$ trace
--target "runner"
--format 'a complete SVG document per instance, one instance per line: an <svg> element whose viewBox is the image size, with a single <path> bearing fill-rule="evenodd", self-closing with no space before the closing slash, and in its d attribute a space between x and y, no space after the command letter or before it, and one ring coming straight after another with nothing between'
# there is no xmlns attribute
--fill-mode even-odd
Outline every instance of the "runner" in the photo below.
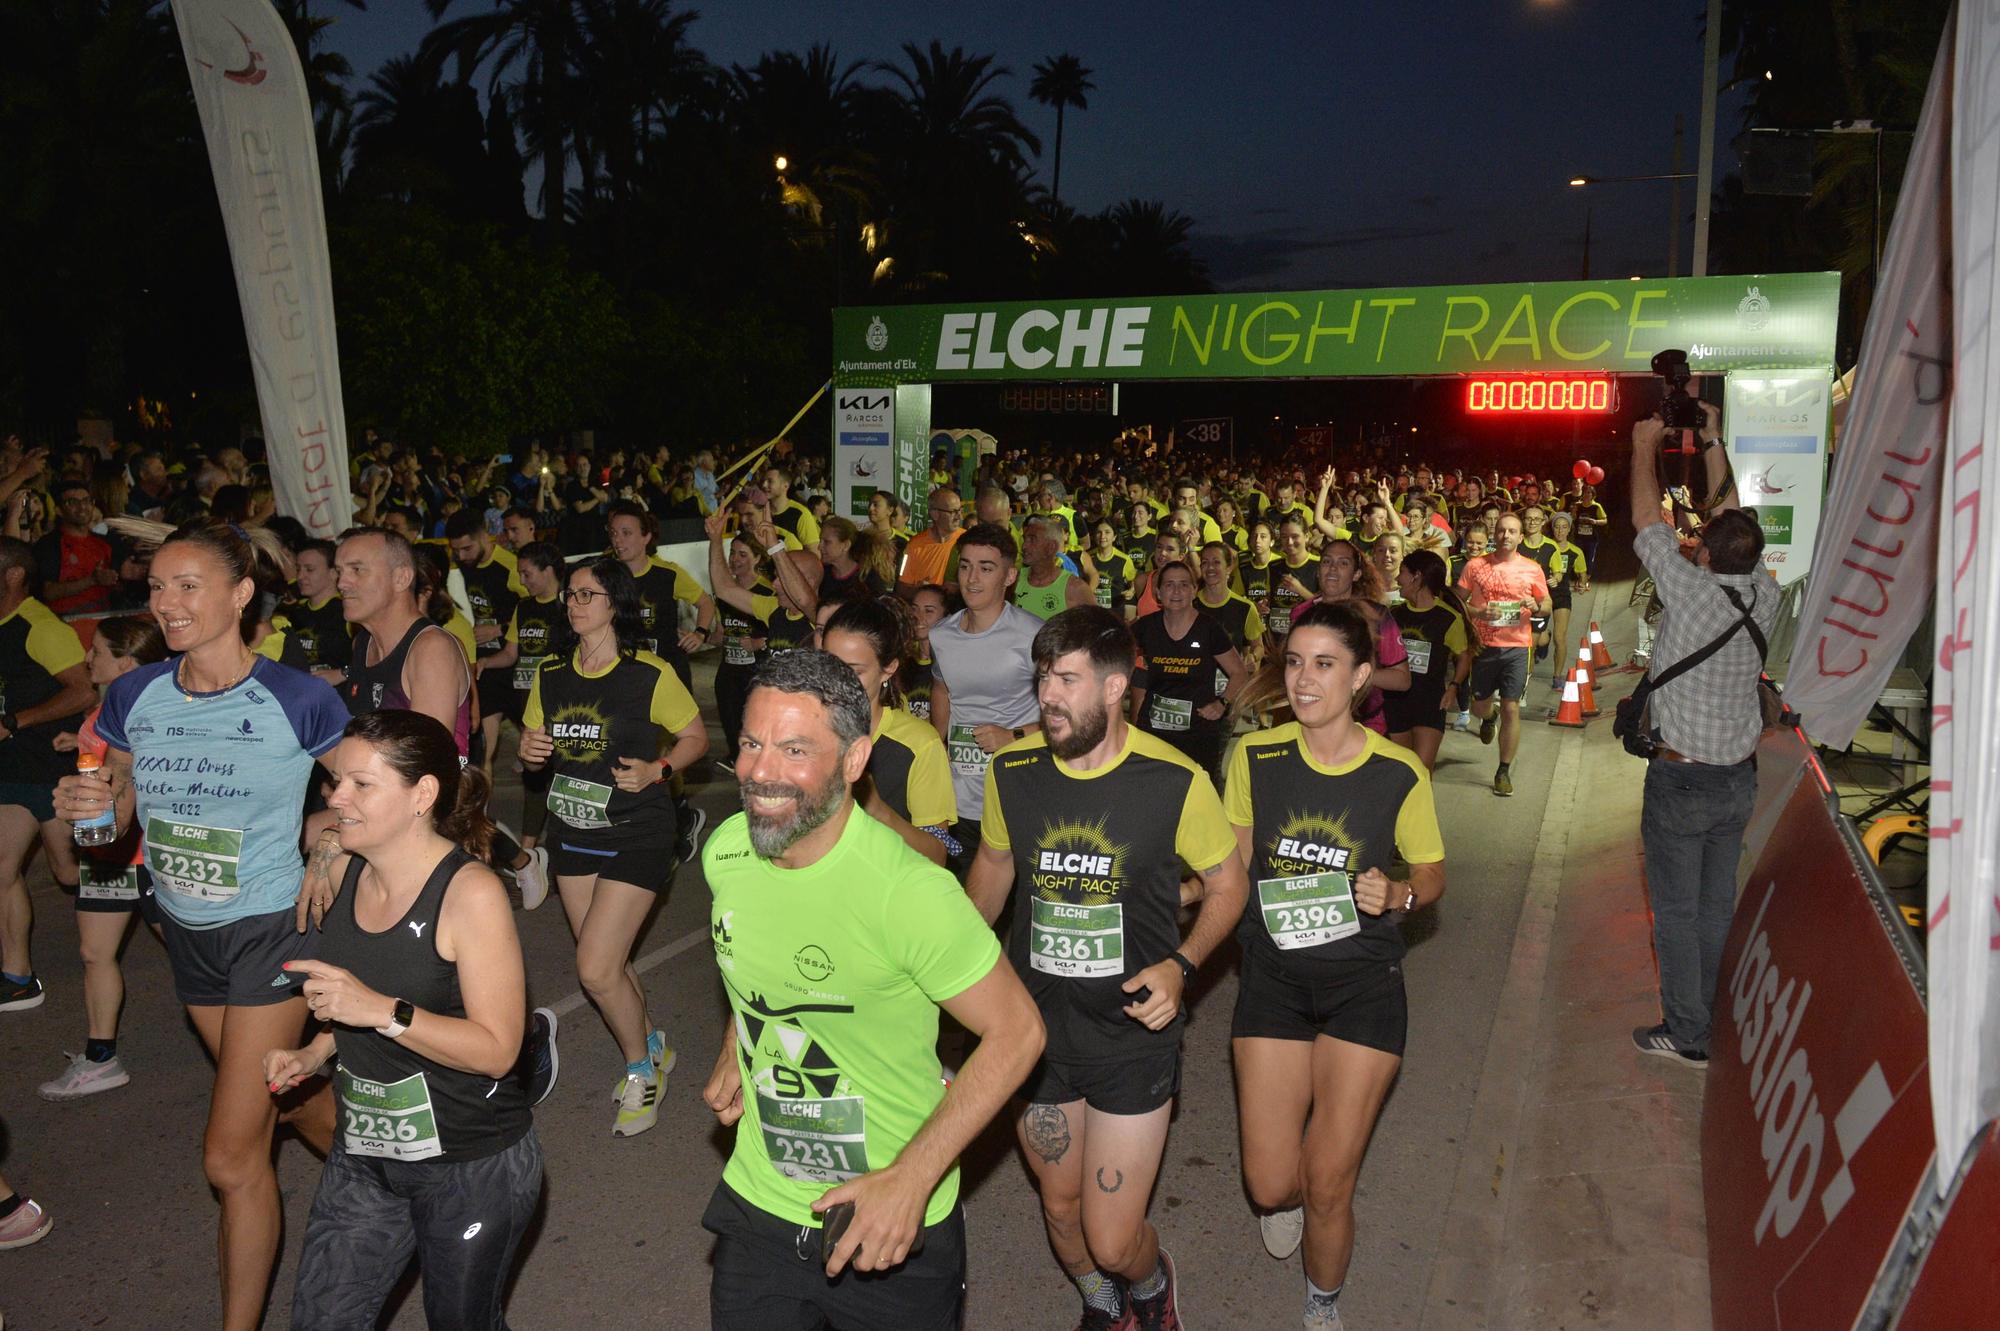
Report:
<svg viewBox="0 0 2000 1331"><path fill-rule="evenodd" d="M1249 556L1237 564L1237 574L1242 592L1265 621L1267 633L1270 629L1272 601L1273 565L1276 561L1276 526L1271 522L1259 518L1249 529Z"/></svg>
<svg viewBox="0 0 2000 1331"><path fill-rule="evenodd" d="M961 535L960 522L964 504L955 490L941 486L932 490L928 502L929 527L910 538L906 545L898 578L898 593L908 596L921 586L934 583L955 591L956 565L955 546Z"/></svg>
<svg viewBox="0 0 2000 1331"><path fill-rule="evenodd" d="M437 588L420 578L415 551L408 541L388 530L360 529L345 536L335 557L344 616L355 629L350 660L341 694L352 716L388 707L415 710L431 716L453 732L463 757L468 754L471 722L470 670L458 641L424 613Z"/></svg>
<svg viewBox="0 0 2000 1331"><path fill-rule="evenodd" d="M1243 906L1247 881L1214 788L1185 755L1124 723L1123 706L1136 646L1130 629L1109 612L1095 606L1066 611L1045 624L1033 642L1042 732L1001 751L986 776L985 824L966 890L987 920L995 920L1016 884L1033 891L1014 913L1008 952L1048 1025L1048 1048L1025 1088L1017 1129L1024 1157L1037 1182L1050 1245L1084 1301L1082 1328L1180 1329L1174 1265L1145 1216L1180 1080L1181 999L1198 966L1225 940ZM1184 943L1177 924L1183 861L1201 875L1209 892Z"/></svg>
<svg viewBox="0 0 2000 1331"><path fill-rule="evenodd" d="M559 823L552 860L562 903L577 942L577 975L627 1062L618 1087L614 1137L632 1137L655 1126L660 1093L676 1056L647 1018L645 995L629 957L640 928L680 861L662 851L676 843L675 808L667 784L673 774L699 760L708 748L707 731L695 704L666 661L643 647L645 631L638 593L625 562L612 555L569 566L564 596L568 616L553 658L542 663L526 704L520 753L524 766L550 768L549 807Z"/></svg>
<svg viewBox="0 0 2000 1331"><path fill-rule="evenodd" d="M1143 617L1158 612L1161 607L1157 595L1156 584L1160 569L1170 564L1183 563L1187 558L1187 544L1178 531L1169 530L1158 533L1153 542L1147 568L1138 585L1135 600L1136 616Z"/></svg>
<svg viewBox="0 0 2000 1331"><path fill-rule="evenodd" d="M819 589L826 600L885 594L893 587L896 563L892 546L888 540L863 531L847 518L834 516L821 525L818 553L824 569Z"/></svg>
<svg viewBox="0 0 2000 1331"><path fill-rule="evenodd" d="M717 764L733 774L743 706L748 696L749 684L767 641L768 625L727 593L732 589L758 597L770 598L775 570L745 531L731 539L722 569L715 567L717 525L713 514L705 523L711 538L709 573L717 604L723 640L723 655L716 668L714 693L724 738L723 752Z"/></svg>
<svg viewBox="0 0 2000 1331"><path fill-rule="evenodd" d="M609 505L607 519L611 553L622 562L633 577L643 619L643 630L635 646L667 661L685 688L693 687L688 655L704 646L716 633L716 609L713 601L690 572L675 563L655 557L653 551L658 539L658 520L646 507L633 501L622 500ZM678 606L683 602L695 606L696 627L681 632Z"/></svg>
<svg viewBox="0 0 2000 1331"><path fill-rule="evenodd" d="M1370 686L1359 705L1358 719L1369 728L1387 735L1386 694L1408 690L1411 682L1409 659L1397 622L1386 610L1387 593L1376 566L1365 560L1352 540L1336 540L1323 546L1317 570L1319 591L1313 601L1294 609L1290 617L1295 623L1310 604L1352 603L1370 623L1375 636L1375 667L1370 676ZM1260 710L1269 703L1279 701L1276 677L1267 675L1252 702Z"/></svg>
<svg viewBox="0 0 2000 1331"><path fill-rule="evenodd" d="M1288 513L1280 522L1278 532L1281 557L1269 566L1270 606L1263 612L1272 633L1280 643L1289 629L1294 610L1299 605L1312 600L1319 580L1318 561L1308 554L1306 544L1307 520Z"/></svg>
<svg viewBox="0 0 2000 1331"><path fill-rule="evenodd" d="M1261 661L1266 630L1263 617L1247 597L1231 589L1238 563L1225 541L1208 544L1201 550L1199 558L1200 585L1197 607L1216 618L1223 624L1247 671L1254 671Z"/></svg>
<svg viewBox="0 0 2000 1331"><path fill-rule="evenodd" d="M64 1073L38 1087L40 1096L53 1102L74 1100L129 1084L130 1074L116 1056L117 1036L125 990L119 955L136 912L157 930L159 926L139 830L135 824L114 844L75 848L78 879L76 905L87 1033L84 1053L71 1055ZM165 660L167 645L158 625L149 617L136 615L100 621L85 659L91 683L101 691L131 670ZM109 747L94 727L99 711L94 708L75 734L59 734L53 743L58 752L90 752L102 762Z"/></svg>
<svg viewBox="0 0 2000 1331"><path fill-rule="evenodd" d="M1117 528L1108 518L1097 522L1092 529L1091 557L1098 574L1093 600L1101 607L1113 610L1128 620L1133 617L1135 569L1133 559L1117 547Z"/></svg>
<svg viewBox="0 0 2000 1331"><path fill-rule="evenodd" d="M53 747L55 738L80 720L94 702L81 643L75 631L31 593L37 574L32 547L11 537L0 537L0 1011L24 1010L42 1005L46 992L33 970L30 950L32 908L25 884L25 868L38 843L45 847L57 880L73 877L70 834L56 820L50 789L71 767L71 761Z"/></svg>
<svg viewBox="0 0 2000 1331"><path fill-rule="evenodd" d="M475 638L474 678L479 708L480 762L490 785L501 724L513 703L512 672L500 659L508 646L507 630L518 602L528 594L519 576L517 555L496 543L479 514L463 508L447 519L446 530L450 551L463 580Z"/></svg>
<svg viewBox="0 0 2000 1331"><path fill-rule="evenodd" d="M1553 658L1552 686L1559 689L1565 678L1569 654L1568 632L1574 594L1587 594L1590 589L1588 560L1584 550L1569 539L1575 521L1569 512L1557 511L1550 516L1551 543L1554 548L1550 584L1552 608Z"/></svg>
<svg viewBox="0 0 2000 1331"><path fill-rule="evenodd" d="M1556 544L1545 535L1549 516L1546 511L1531 501L1519 513L1523 531L1519 552L1535 561L1542 569L1545 578L1552 591L1556 583L1555 564L1557 553ZM1538 662L1549 654L1551 619L1551 612L1545 611L1530 617L1534 637L1533 661ZM1530 487L1523 487L1524 495Z"/></svg>
<svg viewBox="0 0 2000 1331"><path fill-rule="evenodd" d="M302 876L299 849L304 797L315 759L335 747L347 717L331 687L311 676L256 656L247 646L262 558L280 569L288 558L273 534L252 528L258 547L227 526L207 521L173 530L152 558L150 607L175 658L129 672L109 687L95 727L110 749L100 774L65 776L54 793L57 816L73 824L114 807L119 829L141 826L177 994L217 1066L202 1147L204 1170L221 1203L221 1324L232 1331L249 1331L260 1322L280 1237L281 1207L271 1148L279 1110L260 1073L264 1053L297 1040L306 1010L285 963L310 956L318 938L294 931L292 903ZM321 1151L329 1145L331 1105L320 1087L293 1125ZM141 790L132 779L135 768L147 774Z"/></svg>
<svg viewBox="0 0 2000 1331"><path fill-rule="evenodd" d="M1411 683L1407 691L1385 695L1388 738L1418 754L1428 772L1433 770L1446 723L1446 713L1458 707L1472 666L1471 639L1463 604L1447 582L1445 560L1430 550L1417 550L1404 559L1398 574L1402 602L1391 610L1410 661Z"/></svg>
<svg viewBox="0 0 2000 1331"><path fill-rule="evenodd" d="M739 772L745 812L722 823L704 849L703 870L713 896L710 931L732 1016L703 1099L735 1136L734 1148L701 1223L718 1237L711 1286L712 1325L719 1331L840 1326L862 1331L952 1331L961 1326L966 1247L956 1159L1027 1074L1044 1044L1034 1004L957 885L871 818L857 814L850 791L869 761L870 702L851 670L823 652L797 651L761 666L746 709ZM937 1062L938 1005L980 1040L947 1087ZM829 1211L851 1204L845 1232L827 1244Z"/></svg>
<svg viewBox="0 0 2000 1331"><path fill-rule="evenodd" d="M300 1330L373 1326L414 1252L422 1278L425 1316L430 1327L503 1329L505 1288L516 1250L532 1222L542 1187L542 1161L525 1090L512 1073L525 1031L526 985L521 949L503 884L483 863L493 829L484 812L488 791L478 768L461 769L451 733L422 713L384 709L352 720L330 760L343 854L335 866L344 887L325 925L317 959L288 962L322 1030L303 1048L275 1047L263 1056L263 1074L273 1095L289 1091L339 1057L334 1079L341 1123L318 1184L299 1261L290 1325Z"/></svg>
<svg viewBox="0 0 2000 1331"><path fill-rule="evenodd" d="M1034 514L1023 525L1022 543L1026 564L1013 589L1013 603L1044 621L1066 608L1093 603L1095 595L1087 580L1071 573L1060 565L1069 538L1060 518L1051 514Z"/></svg>
<svg viewBox="0 0 2000 1331"><path fill-rule="evenodd" d="M1017 574L1013 533L995 524L979 524L966 530L958 543L958 583L966 607L934 626L929 633L933 659L930 722L947 743L958 819L951 833L969 857L978 845L990 755L1038 727L1032 646L1042 621L1008 601Z"/></svg>
<svg viewBox="0 0 2000 1331"><path fill-rule="evenodd" d="M957 820L952 778L944 744L934 728L903 710L896 680L915 636L914 617L896 598L851 602L839 607L824 629L824 649L852 667L871 701L872 719L868 793L863 809L897 831L913 848L940 865L961 849L951 838L950 828Z"/></svg>
<svg viewBox="0 0 2000 1331"><path fill-rule="evenodd" d="M566 562L555 544L533 540L516 551L518 572L527 595L516 602L502 652L493 657L487 669L503 674L509 685L504 715L521 730L526 702L541 663L551 656L565 616L559 592ZM522 850L529 862L513 869L524 909L534 910L549 896L549 854L540 843L547 818L548 770L533 771L523 768Z"/></svg>
<svg viewBox="0 0 2000 1331"><path fill-rule="evenodd" d="M1385 589L1388 602L1393 607L1401 597L1398 575L1409 545L1404 534L1388 530L1378 537L1366 556L1374 566L1379 580Z"/></svg>
<svg viewBox="0 0 2000 1331"><path fill-rule="evenodd" d="M1271 1256L1288 1259L1305 1238L1305 1331L1338 1331L1337 1305L1353 1249L1355 1183L1375 1120L1402 1059L1407 1021L1399 922L1408 912L1434 903L1444 892L1443 850L1427 775L1409 753L1353 721L1354 699L1368 688L1373 643L1369 624L1353 604L1316 604L1299 617L1283 649L1284 686L1295 721L1245 737L1231 754L1226 810L1256 889L1256 900L1236 929L1244 960L1232 1030L1245 1184ZM1408 882L1387 876L1398 858L1411 866Z"/></svg>
<svg viewBox="0 0 2000 1331"><path fill-rule="evenodd" d="M14 1190L4 1177L0 1175L0 1250L16 1249L32 1245L45 1237L53 1227L53 1218L40 1203Z"/></svg>
<svg viewBox="0 0 2000 1331"><path fill-rule="evenodd" d="M351 656L351 626L345 617L335 578L336 545L330 540L314 539L301 546L296 555L296 595L282 602L272 623L302 655L312 673L338 688Z"/></svg>
<svg viewBox="0 0 2000 1331"><path fill-rule="evenodd" d="M950 614L950 598L942 586L927 583L910 595L910 603L914 616L917 639L912 659L905 659L899 686L904 696L904 708L917 719L928 722L932 721L931 700L934 662L931 655L930 632Z"/></svg>
<svg viewBox="0 0 2000 1331"><path fill-rule="evenodd" d="M1482 744L1492 743L1497 723L1501 747L1492 792L1507 797L1513 793L1510 768L1518 748L1520 725L1519 712L1529 673L1528 655L1532 644L1531 613L1549 614L1552 599L1540 564L1518 551L1523 531L1520 517L1509 513L1498 520L1495 552L1469 561L1457 582L1481 645L1470 678L1472 712L1480 718L1479 736Z"/></svg>
<svg viewBox="0 0 2000 1331"><path fill-rule="evenodd" d="M1131 628L1138 648L1138 669L1131 687L1132 715L1138 728L1167 742L1196 763L1214 782L1219 780L1223 746L1228 736L1230 705L1248 677L1242 659L1222 622L1195 606L1194 572L1181 562L1161 569L1158 582L1162 611L1140 618ZM1211 547L1221 554L1220 542Z"/></svg>

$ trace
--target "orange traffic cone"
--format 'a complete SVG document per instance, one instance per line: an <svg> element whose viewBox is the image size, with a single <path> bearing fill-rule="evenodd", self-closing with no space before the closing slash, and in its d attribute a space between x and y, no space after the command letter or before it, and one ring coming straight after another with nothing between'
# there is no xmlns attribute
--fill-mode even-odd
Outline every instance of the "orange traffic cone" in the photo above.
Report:
<svg viewBox="0 0 2000 1331"><path fill-rule="evenodd" d="M1611 667L1613 662L1598 622L1592 620L1588 636L1590 648L1590 660L1593 667L1600 672Z"/></svg>
<svg viewBox="0 0 2000 1331"><path fill-rule="evenodd" d="M1580 653L1573 675L1579 687L1582 716L1587 719L1601 716L1601 710L1595 702L1592 680L1592 669L1585 654Z"/></svg>
<svg viewBox="0 0 2000 1331"><path fill-rule="evenodd" d="M1581 706L1580 693L1575 670L1572 670L1564 685L1561 701L1557 713L1549 719L1551 725L1572 728L1582 728L1586 725Z"/></svg>

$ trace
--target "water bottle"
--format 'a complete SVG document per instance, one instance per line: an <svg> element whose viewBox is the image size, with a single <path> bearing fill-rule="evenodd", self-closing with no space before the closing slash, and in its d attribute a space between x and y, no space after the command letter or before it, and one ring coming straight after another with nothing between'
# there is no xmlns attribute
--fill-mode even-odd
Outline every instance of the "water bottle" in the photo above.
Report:
<svg viewBox="0 0 2000 1331"><path fill-rule="evenodd" d="M76 844L90 846L109 844L117 840L115 807L109 802L100 814L74 823L73 835ZM79 774L94 776L98 773L102 760L100 754L80 749L77 755L77 770Z"/></svg>

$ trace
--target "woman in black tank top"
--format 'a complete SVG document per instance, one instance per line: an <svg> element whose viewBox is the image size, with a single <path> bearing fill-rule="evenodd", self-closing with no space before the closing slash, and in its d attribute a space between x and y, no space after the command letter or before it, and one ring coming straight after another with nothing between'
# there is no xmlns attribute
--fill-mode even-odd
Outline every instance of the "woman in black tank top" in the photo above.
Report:
<svg viewBox="0 0 2000 1331"><path fill-rule="evenodd" d="M264 1075L275 1094L288 1090L339 1056L333 1077L339 1123L307 1227L293 1309L293 1327L373 1323L413 1248L424 1277L426 1314L433 1327L501 1327L505 1279L541 1192L542 1167L524 1083L514 1073L526 1026L525 974L509 901L498 878L480 862L493 829L483 812L487 788L476 768L461 770L451 734L421 712L385 710L354 719L328 761L338 783L330 799L345 855L334 868L343 886L324 923L319 959L295 963L311 1015L327 1026L306 1048L267 1053Z"/></svg>

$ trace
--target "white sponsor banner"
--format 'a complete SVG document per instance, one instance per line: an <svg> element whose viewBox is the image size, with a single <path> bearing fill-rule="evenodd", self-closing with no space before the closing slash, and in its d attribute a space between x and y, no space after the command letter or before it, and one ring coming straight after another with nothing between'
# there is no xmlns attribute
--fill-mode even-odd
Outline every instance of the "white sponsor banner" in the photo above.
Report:
<svg viewBox="0 0 2000 1331"><path fill-rule="evenodd" d="M2000 627L2000 558L1996 558L1994 520L1985 502L2000 484L2000 354L1995 322L2000 316L2000 53L2000 4L1988 0L1958 7L1950 177L1954 369L1938 535L1928 925L1930 1063L1940 1189L1947 1188L1969 1141L2000 1109L2000 949L2000 913L1996 909L1996 836L2000 830Z"/></svg>
<svg viewBox="0 0 2000 1331"><path fill-rule="evenodd" d="M1951 327L1946 259L1945 162L1951 128L1950 42L1942 44L1903 183L1841 430L1831 487L1784 688L1812 740L1839 750L1851 743L1929 607L1935 579L1937 516L1950 385Z"/></svg>
<svg viewBox="0 0 2000 1331"><path fill-rule="evenodd" d="M1831 369L1811 374L1740 372L1725 377L1724 421L1741 506L1756 513L1765 534L1764 565L1784 584L1804 578L1811 564L1825 491L1826 445L1831 393Z"/></svg>
<svg viewBox="0 0 2000 1331"><path fill-rule="evenodd" d="M351 525L352 511L328 250L313 124L301 66L290 35L268 0L171 0L204 132L236 278L278 510L297 518L315 535L331 536Z"/></svg>
<svg viewBox="0 0 2000 1331"><path fill-rule="evenodd" d="M858 519L867 519L869 500L876 489L895 491L894 391L891 387L836 389L834 394L833 423L835 439L833 512Z"/></svg>

